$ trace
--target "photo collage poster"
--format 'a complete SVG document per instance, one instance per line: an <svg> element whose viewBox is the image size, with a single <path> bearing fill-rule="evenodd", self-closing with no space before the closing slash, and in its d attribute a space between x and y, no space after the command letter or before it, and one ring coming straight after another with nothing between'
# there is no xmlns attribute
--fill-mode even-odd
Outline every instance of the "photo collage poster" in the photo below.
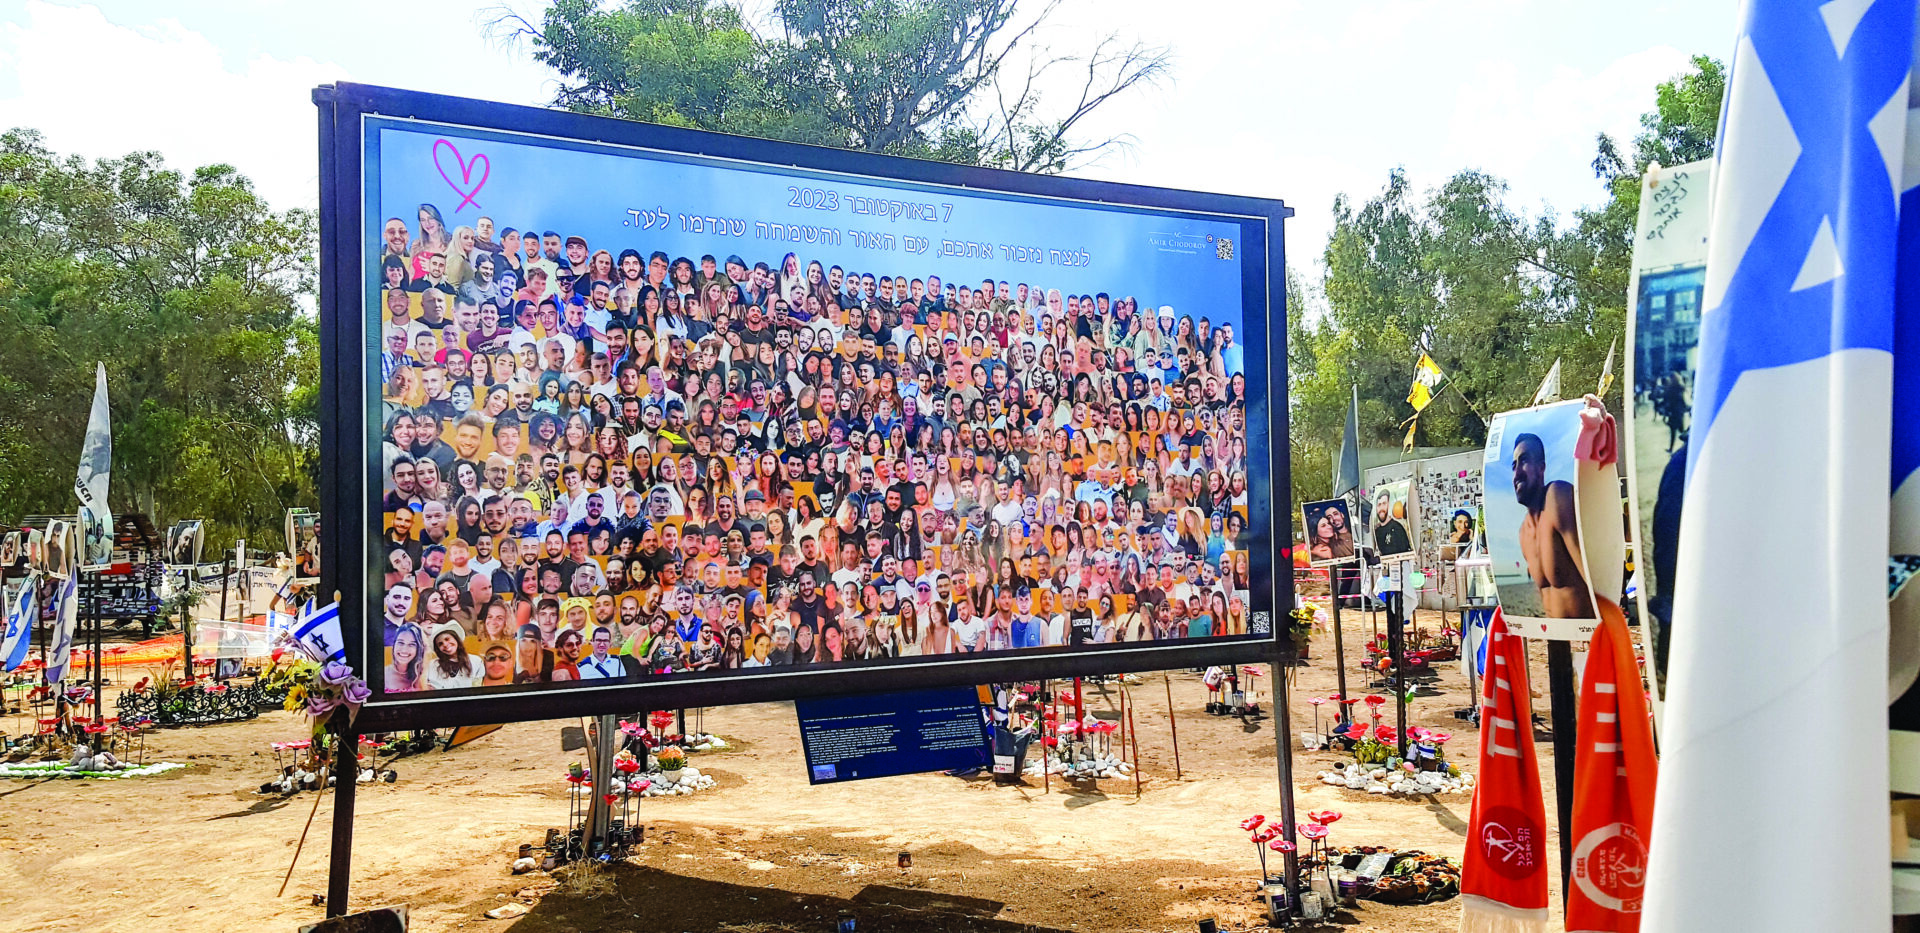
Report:
<svg viewBox="0 0 1920 933"><path fill-rule="evenodd" d="M1249 522L1248 372L1263 350L1248 348L1239 224L1215 218L842 176L372 117L366 121L365 309L368 418L382 482L372 497L369 637L378 696L571 689L706 673L747 677L801 666L900 662L940 655L1033 653L1127 643L1271 636L1263 613L1250 612L1250 549L1271 545Z"/></svg>

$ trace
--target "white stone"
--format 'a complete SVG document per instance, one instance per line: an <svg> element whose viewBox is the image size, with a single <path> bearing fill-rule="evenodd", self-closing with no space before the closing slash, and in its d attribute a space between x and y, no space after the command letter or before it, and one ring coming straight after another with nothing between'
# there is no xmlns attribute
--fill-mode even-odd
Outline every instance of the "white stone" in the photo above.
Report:
<svg viewBox="0 0 1920 933"><path fill-rule="evenodd" d="M1369 793L1384 794L1388 793L1388 789L1385 785L1377 784L1372 784L1366 788Z"/></svg>

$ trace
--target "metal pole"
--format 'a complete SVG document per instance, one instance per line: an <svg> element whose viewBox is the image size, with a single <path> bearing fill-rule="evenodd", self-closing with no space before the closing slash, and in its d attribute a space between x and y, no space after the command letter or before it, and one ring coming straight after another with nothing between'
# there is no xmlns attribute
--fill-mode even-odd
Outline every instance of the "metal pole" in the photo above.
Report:
<svg viewBox="0 0 1920 933"><path fill-rule="evenodd" d="M244 622L247 615L249 599L250 582L247 572L247 549L245 540L241 538L236 545L237 559L237 575L236 582L239 588L238 594L239 604L239 616L235 621Z"/></svg>
<svg viewBox="0 0 1920 933"><path fill-rule="evenodd" d="M330 917L344 916L348 910L348 905L356 789L360 770L357 759L359 735L353 727L342 721L345 717L336 715L336 743L331 757L336 783L336 794L332 812L326 915Z"/></svg>
<svg viewBox="0 0 1920 933"><path fill-rule="evenodd" d="M603 715L596 720L595 755L593 770L593 798L590 802L590 824L588 837L582 849L590 856L600 847L604 847L609 835L611 810L605 799L611 785L614 755L614 737L618 727L617 716Z"/></svg>
<svg viewBox="0 0 1920 933"><path fill-rule="evenodd" d="M1182 775L1178 747L1177 726L1170 680L1170 673L1164 673L1163 677L1166 684L1170 729L1172 734L1174 762L1176 767L1176 780L1182 779Z"/></svg>
<svg viewBox="0 0 1920 933"><path fill-rule="evenodd" d="M1405 676L1404 616L1406 611L1406 563L1401 566L1401 591L1392 593L1386 601L1387 609L1389 656L1393 671L1390 685L1395 694L1397 735L1396 740L1398 758L1404 760L1407 754Z"/></svg>
<svg viewBox="0 0 1920 933"><path fill-rule="evenodd" d="M1292 752L1290 691L1282 674L1283 659L1279 657L1277 650L1272 662L1276 710L1275 723L1276 763L1285 838L1297 848L1295 806L1291 756ZM1298 903L1299 887L1298 864L1296 850L1284 853L1286 886L1290 910Z"/></svg>
<svg viewBox="0 0 1920 933"><path fill-rule="evenodd" d="M1043 783L1044 793L1050 793L1051 756L1045 741L1047 728L1046 721L1043 716L1042 752L1043 774ZM1042 690L1046 694L1050 709L1053 713L1052 726L1055 740L1057 743L1059 733L1057 717L1058 709L1058 698L1050 688L1050 681L1042 681Z"/></svg>
<svg viewBox="0 0 1920 933"><path fill-rule="evenodd" d="M1337 689L1342 699L1348 697L1341 615L1342 597L1340 583L1341 571L1345 569L1342 565L1331 566L1329 577L1333 587L1332 614L1332 622L1336 654ZM1336 714L1341 709L1337 705Z"/></svg>
<svg viewBox="0 0 1920 933"><path fill-rule="evenodd" d="M102 705L104 670L103 658L104 648L103 616L100 605L99 577L96 573L89 586L89 611L92 627L92 656L90 666L90 685L93 698L93 720L96 725L104 727ZM110 733L102 732L102 736L110 739Z"/></svg>
<svg viewBox="0 0 1920 933"><path fill-rule="evenodd" d="M227 619L228 597L230 586L230 579L233 572L233 554L223 555L221 581L222 587L219 619L223 622ZM192 654L192 639L189 627L184 638L187 664L186 677L190 682L196 676Z"/></svg>
<svg viewBox="0 0 1920 933"><path fill-rule="evenodd" d="M1577 722L1577 712L1571 642L1563 640L1548 641L1548 662L1557 811L1559 822L1563 906L1567 894L1572 864L1571 812L1573 807ZM1519 728L1532 729L1531 723L1521 723Z"/></svg>

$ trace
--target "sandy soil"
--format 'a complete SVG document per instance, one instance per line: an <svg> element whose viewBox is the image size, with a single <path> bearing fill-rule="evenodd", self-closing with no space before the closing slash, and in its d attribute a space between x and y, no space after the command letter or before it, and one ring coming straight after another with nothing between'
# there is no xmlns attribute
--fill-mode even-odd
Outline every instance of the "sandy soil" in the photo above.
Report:
<svg viewBox="0 0 1920 933"><path fill-rule="evenodd" d="M836 918L851 915L861 931L1191 931L1197 919L1215 917L1224 931L1255 927L1257 862L1237 822L1252 813L1279 814L1273 722L1209 716L1198 674L1172 671L1133 687L1144 788L1137 798L1132 778L1079 787L997 786L991 780L922 775L809 787L790 703L706 710L705 727L736 743L729 751L696 754L692 762L720 782L714 792L644 801L645 846L613 872L612 892L591 898L560 888L546 874L510 875L514 849L566 824L565 763L583 754L561 750L560 730L576 720L513 724L464 748L402 759L397 782L359 788L352 905L410 904L414 931L513 929L518 933L605 930L765 933L832 930ZM274 712L248 723L162 731L148 737L147 756L192 765L168 776L119 782L0 781L0 926L10 930L290 930L323 917L310 895L326 890L331 794L325 796L285 896L275 896L314 803L311 793L286 799L253 793L274 771L269 742L300 738L303 727L290 713ZM1465 795L1395 801L1318 784L1314 773L1340 756L1304 752L1294 756L1297 807L1342 809L1333 842L1396 846L1460 856L1470 801ZM1473 770L1478 734L1451 712L1468 704L1466 680L1452 663L1409 709L1409 721L1454 732L1453 756ZM1340 930L1452 932L1458 926L1458 900L1412 908L1367 904L1340 917ZM1305 698L1333 692L1332 639L1323 633L1293 686L1295 731L1310 731L1315 717ZM1365 613L1345 614L1349 662L1356 665L1370 629ZM517 921L484 920L483 913L517 898L532 909ZM1088 703L1097 712L1118 707L1119 687L1089 688ZM1167 713L1169 683L1178 727L1179 776ZM1545 685L1543 651L1532 678L1537 695ZM1541 763L1551 782L1551 745L1540 744ZM1258 693L1270 710L1271 681L1262 677ZM895 867L900 851L913 853L912 869ZM1364 676L1353 668L1348 688L1361 691Z"/></svg>

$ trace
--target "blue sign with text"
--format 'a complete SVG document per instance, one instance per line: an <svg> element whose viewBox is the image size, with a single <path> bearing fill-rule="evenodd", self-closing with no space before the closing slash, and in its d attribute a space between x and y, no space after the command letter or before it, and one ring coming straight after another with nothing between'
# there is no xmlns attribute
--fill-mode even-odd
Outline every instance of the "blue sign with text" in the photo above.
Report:
<svg viewBox="0 0 1920 933"><path fill-rule="evenodd" d="M810 783L816 784L988 766L990 758L985 712L975 688L963 687L898 693L795 700Z"/></svg>

